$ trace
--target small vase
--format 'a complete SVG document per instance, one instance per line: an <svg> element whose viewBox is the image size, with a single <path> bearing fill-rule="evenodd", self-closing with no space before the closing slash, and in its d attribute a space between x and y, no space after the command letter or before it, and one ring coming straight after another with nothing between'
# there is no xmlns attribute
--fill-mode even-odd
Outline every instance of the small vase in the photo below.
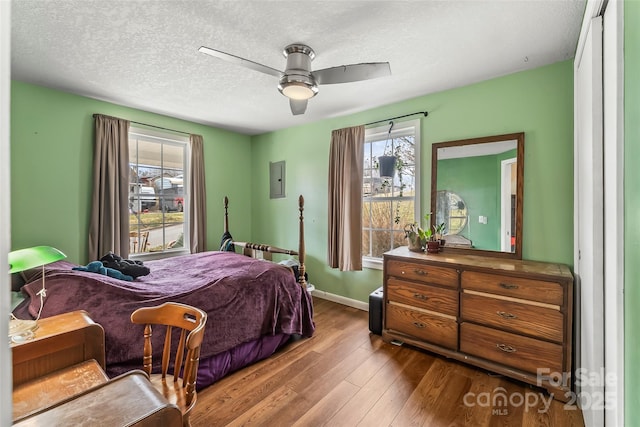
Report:
<svg viewBox="0 0 640 427"><path fill-rule="evenodd" d="M436 240L429 240L431 241L427 241L427 252L430 253L437 253L439 252L440 242Z"/></svg>
<svg viewBox="0 0 640 427"><path fill-rule="evenodd" d="M445 247L446 240L444 239L439 239L439 251L442 252L444 245Z"/></svg>
<svg viewBox="0 0 640 427"><path fill-rule="evenodd" d="M418 252L422 252L423 248L421 240L418 234L412 232L407 234L408 247L410 251Z"/></svg>

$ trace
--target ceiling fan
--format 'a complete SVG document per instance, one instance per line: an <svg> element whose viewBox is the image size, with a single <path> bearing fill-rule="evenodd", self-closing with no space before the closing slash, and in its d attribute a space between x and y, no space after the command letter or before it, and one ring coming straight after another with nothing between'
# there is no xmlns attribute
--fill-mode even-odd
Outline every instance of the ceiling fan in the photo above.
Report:
<svg viewBox="0 0 640 427"><path fill-rule="evenodd" d="M284 49L283 54L287 60L285 72L224 52L203 46L199 47L199 52L279 78L278 90L285 96L289 98L292 115L302 115L306 110L308 100L318 93L318 84L334 84L352 82L387 76L391 74L389 62L364 63L338 66L315 71L311 71L311 62L315 57L315 52L307 45L297 43L288 45Z"/></svg>

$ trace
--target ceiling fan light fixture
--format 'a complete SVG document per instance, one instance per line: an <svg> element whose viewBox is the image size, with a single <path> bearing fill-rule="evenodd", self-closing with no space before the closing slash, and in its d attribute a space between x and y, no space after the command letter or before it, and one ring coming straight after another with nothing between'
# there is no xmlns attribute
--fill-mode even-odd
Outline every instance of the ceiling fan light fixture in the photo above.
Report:
<svg viewBox="0 0 640 427"><path fill-rule="evenodd" d="M297 115L304 114L307 107L307 101L318 93L318 85L347 83L387 76L391 74L389 62L378 62L344 65L312 71L311 63L315 56L315 52L307 45L300 43L289 44L284 49L283 54L287 61L286 69L282 71L241 57L203 46L199 47L200 52L216 58L279 78L278 89L282 94L288 98L292 114Z"/></svg>
<svg viewBox="0 0 640 427"><path fill-rule="evenodd" d="M318 92L318 88L314 80L303 75L301 79L297 79L296 76L286 75L281 78L278 87L279 91L285 96L291 99L298 100L306 100L315 96Z"/></svg>
<svg viewBox="0 0 640 427"><path fill-rule="evenodd" d="M302 83L295 82L291 82L286 84L282 87L281 91L283 95L291 99L300 100L304 100L312 98L317 92L317 87L315 91L311 88L306 85Z"/></svg>

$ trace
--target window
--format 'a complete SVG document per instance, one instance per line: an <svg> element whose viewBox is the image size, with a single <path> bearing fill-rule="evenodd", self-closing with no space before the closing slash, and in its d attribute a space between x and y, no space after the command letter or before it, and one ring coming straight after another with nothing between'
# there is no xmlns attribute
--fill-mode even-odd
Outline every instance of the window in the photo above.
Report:
<svg viewBox="0 0 640 427"><path fill-rule="evenodd" d="M414 120L395 124L389 130L389 125L376 128L367 129L365 133L363 180L363 266L381 269L383 253L396 247L406 245L404 230L405 225L417 221L421 218L419 211L419 164L420 120ZM381 177L379 156L396 156L395 169L392 177Z"/></svg>
<svg viewBox="0 0 640 427"><path fill-rule="evenodd" d="M189 205L185 176L187 170L188 148L188 138L153 131L131 128L129 134L129 159L130 163L129 196L130 254L134 254L182 251L188 247L185 236L188 236L185 212Z"/></svg>

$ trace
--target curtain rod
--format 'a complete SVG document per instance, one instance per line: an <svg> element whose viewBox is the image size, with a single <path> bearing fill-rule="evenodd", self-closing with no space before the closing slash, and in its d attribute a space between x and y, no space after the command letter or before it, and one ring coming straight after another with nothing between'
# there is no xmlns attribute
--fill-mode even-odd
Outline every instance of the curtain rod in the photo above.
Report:
<svg viewBox="0 0 640 427"><path fill-rule="evenodd" d="M130 123L132 123L140 125L159 129L169 131L186 135L190 135L192 134L186 132L158 126L129 120ZM101 114L93 114L93 118L96 118L97 116L110 117L115 119L119 119L119 118L111 116L109 116Z"/></svg>
<svg viewBox="0 0 640 427"><path fill-rule="evenodd" d="M426 117L428 116L428 111L423 111L425 112L417 112L404 115L376 121L364 124L366 126L387 121L394 120L411 116L415 115L422 114Z"/></svg>

